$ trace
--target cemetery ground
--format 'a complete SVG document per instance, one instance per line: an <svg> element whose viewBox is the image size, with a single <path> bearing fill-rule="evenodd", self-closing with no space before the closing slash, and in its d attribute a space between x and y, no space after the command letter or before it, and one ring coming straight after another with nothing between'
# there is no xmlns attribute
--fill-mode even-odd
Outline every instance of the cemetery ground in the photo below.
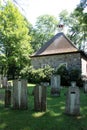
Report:
<svg viewBox="0 0 87 130"><path fill-rule="evenodd" d="M86 95L83 91L83 89L80 89L80 115L78 116L71 116L64 114L65 109L66 95L67 88L65 88L61 89L61 92L60 97L52 97L50 94L50 87L47 87L47 108L46 112L35 112L34 109L34 98L32 95L32 91L34 86L30 84L29 86L28 84L28 109L26 110L13 110L12 107L7 109L7 108L4 107L4 103L2 100L2 95L4 94L4 90L2 89L0 89L0 96L1 94L0 101L0 130L87 130L87 93Z"/></svg>

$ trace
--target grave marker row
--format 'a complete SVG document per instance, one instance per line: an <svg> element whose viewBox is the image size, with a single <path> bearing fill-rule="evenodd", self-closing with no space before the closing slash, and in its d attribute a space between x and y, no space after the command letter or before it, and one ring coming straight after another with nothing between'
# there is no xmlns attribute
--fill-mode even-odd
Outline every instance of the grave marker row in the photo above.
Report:
<svg viewBox="0 0 87 130"><path fill-rule="evenodd" d="M28 108L27 95L27 81L23 79L19 80L18 79L13 81L13 108L16 109L26 109ZM68 90L66 99L66 103L65 112L66 114L75 115L79 115L80 113L80 95L79 88L77 87L75 82L72 82L71 85ZM35 89L34 90L34 107L35 111L46 111L46 86L43 84L39 85L36 85ZM59 96L60 92L60 76L56 75L52 75L54 76L51 79L51 94L53 94L55 96ZM5 107L9 107L7 106L11 105L11 93L10 89L7 88L5 91Z"/></svg>

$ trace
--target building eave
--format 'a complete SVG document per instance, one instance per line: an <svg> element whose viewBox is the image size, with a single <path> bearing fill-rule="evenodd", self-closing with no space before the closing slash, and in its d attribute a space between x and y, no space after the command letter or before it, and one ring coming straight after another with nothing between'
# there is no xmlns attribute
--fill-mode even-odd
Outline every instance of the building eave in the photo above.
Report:
<svg viewBox="0 0 87 130"><path fill-rule="evenodd" d="M50 54L38 55L32 55L31 58L36 57L41 57L48 56L57 55L70 54L79 53L83 53L80 51L73 51L75 52L70 52L58 53Z"/></svg>

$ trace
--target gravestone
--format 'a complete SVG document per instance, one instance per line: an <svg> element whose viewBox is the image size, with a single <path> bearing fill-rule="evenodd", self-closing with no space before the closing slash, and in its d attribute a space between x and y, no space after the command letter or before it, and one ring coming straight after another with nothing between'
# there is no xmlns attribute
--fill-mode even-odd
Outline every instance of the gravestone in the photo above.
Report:
<svg viewBox="0 0 87 130"><path fill-rule="evenodd" d="M7 88L7 77L3 77L2 82L2 86L3 88Z"/></svg>
<svg viewBox="0 0 87 130"><path fill-rule="evenodd" d="M10 107L11 105L11 89L7 88L6 90L5 88L5 107Z"/></svg>
<svg viewBox="0 0 87 130"><path fill-rule="evenodd" d="M12 87L12 83L11 82L7 82L7 87L11 88Z"/></svg>
<svg viewBox="0 0 87 130"><path fill-rule="evenodd" d="M85 81L84 86L84 93L87 93L87 81Z"/></svg>
<svg viewBox="0 0 87 130"><path fill-rule="evenodd" d="M40 84L46 87L50 86L49 85L49 82L41 82ZM31 95L34 96L34 92L35 88L34 90L33 88L32 93Z"/></svg>
<svg viewBox="0 0 87 130"><path fill-rule="evenodd" d="M52 75L51 80L51 95L54 96L60 96L60 76L58 75Z"/></svg>
<svg viewBox="0 0 87 130"><path fill-rule="evenodd" d="M27 109L28 108L27 95L27 81L23 79L19 79L21 80L14 80L13 83L13 108L16 109Z"/></svg>
<svg viewBox="0 0 87 130"><path fill-rule="evenodd" d="M46 85L45 87L42 83L41 85L36 85L34 89L34 107L35 111L46 111Z"/></svg>
<svg viewBox="0 0 87 130"><path fill-rule="evenodd" d="M65 113L71 115L80 115L80 95L79 88L77 87L75 82L72 82L70 87L69 87L68 91L66 95L67 95L66 100L66 102Z"/></svg>

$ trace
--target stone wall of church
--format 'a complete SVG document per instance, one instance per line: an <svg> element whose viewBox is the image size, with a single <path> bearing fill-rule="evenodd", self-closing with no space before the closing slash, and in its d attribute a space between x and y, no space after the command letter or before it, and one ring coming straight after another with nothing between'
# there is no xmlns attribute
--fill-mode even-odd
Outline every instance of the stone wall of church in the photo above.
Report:
<svg viewBox="0 0 87 130"><path fill-rule="evenodd" d="M76 68L80 69L81 67L81 58L80 53L71 53L69 54L52 55L48 56L32 57L32 58L31 62L34 68L41 68L47 65L49 65L54 68L57 69L60 64L65 64L68 69L75 68Z"/></svg>

